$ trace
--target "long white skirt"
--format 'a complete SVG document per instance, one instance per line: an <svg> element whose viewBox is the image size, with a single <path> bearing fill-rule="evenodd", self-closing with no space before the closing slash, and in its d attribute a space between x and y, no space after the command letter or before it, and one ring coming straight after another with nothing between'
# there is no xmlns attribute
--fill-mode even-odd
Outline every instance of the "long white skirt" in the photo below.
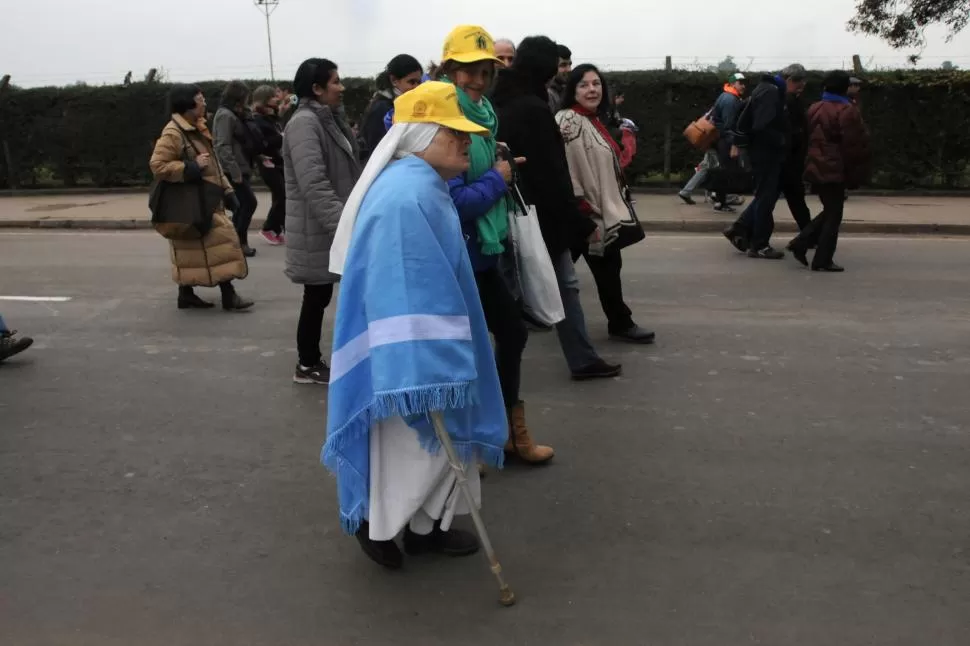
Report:
<svg viewBox="0 0 970 646"><path fill-rule="evenodd" d="M409 427L401 417L394 417L376 424L370 431L370 482L369 539L381 541L392 540L409 522L413 532L426 535L432 531L434 522L440 520L442 530L448 531L455 515L471 513L457 483L457 477L450 466L443 448L434 456L421 447L417 432ZM465 472L477 509L481 504L480 478L476 463L465 463Z"/></svg>

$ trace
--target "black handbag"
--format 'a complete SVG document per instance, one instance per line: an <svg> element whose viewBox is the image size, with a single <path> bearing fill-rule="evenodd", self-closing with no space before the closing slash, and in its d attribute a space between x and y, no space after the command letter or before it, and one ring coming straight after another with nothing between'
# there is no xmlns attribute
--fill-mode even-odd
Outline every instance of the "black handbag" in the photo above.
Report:
<svg viewBox="0 0 970 646"><path fill-rule="evenodd" d="M151 222L154 230L167 239L172 240L201 239L211 230L213 215L223 202L224 191L222 187L201 179L196 182L173 182L157 179L152 183L149 199L149 208L152 214ZM184 131L180 128L183 141L183 162L193 161L196 155L190 155L189 150L193 150ZM218 159L212 154L212 158L218 167Z"/></svg>

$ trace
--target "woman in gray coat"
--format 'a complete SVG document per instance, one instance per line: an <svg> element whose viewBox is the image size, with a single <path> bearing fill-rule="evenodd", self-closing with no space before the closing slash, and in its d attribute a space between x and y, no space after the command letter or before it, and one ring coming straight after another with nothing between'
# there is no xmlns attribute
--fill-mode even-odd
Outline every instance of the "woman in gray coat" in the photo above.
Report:
<svg viewBox="0 0 970 646"><path fill-rule="evenodd" d="M305 286L297 332L298 362L294 377L296 383L329 384L329 368L323 359L320 349L321 331L324 312L332 297L334 285L340 277L329 272L330 249L343 207L361 173L356 138L343 117L341 107L343 91L336 64L326 59L314 58L303 62L296 73L294 89L300 103L285 129L283 149L286 195L286 262L285 273L293 282Z"/></svg>

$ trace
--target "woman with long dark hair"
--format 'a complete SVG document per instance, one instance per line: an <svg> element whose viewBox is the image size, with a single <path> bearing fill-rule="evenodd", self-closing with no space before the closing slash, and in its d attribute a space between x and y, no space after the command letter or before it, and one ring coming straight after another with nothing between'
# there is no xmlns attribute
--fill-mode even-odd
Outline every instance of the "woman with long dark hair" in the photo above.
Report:
<svg viewBox="0 0 970 646"><path fill-rule="evenodd" d="M363 145L362 157L364 162L386 134L385 117L393 108L393 103L395 98L417 87L421 82L423 71L422 66L416 58L407 54L400 54L391 59L384 70L376 78L377 90L364 113L360 132Z"/></svg>
<svg viewBox="0 0 970 646"><path fill-rule="evenodd" d="M296 73L294 90L299 100L298 107L285 128L282 152L286 193L285 238L286 254L285 273L293 283L303 286L303 299L297 331L298 363L292 380L302 384L329 384L330 369L323 360L320 345L324 311L331 301L338 276L329 271L330 248L344 205L361 173L358 148L352 130L344 118L342 106L343 87L335 62L314 57L303 62Z"/></svg>
<svg viewBox="0 0 970 646"><path fill-rule="evenodd" d="M184 182L188 183L209 182L224 189L226 207L238 209L239 204L229 180L225 175L215 153L212 138L205 121L206 103L200 87L192 85L174 85L169 94L171 118L156 142L150 163L154 178L168 182ZM233 290L232 279L244 279L249 271L236 231L223 209L219 207L212 217L212 227L201 239L170 240L173 281L178 284L178 309L211 309L213 304L198 297L192 289L197 286L220 288L224 310L244 310L252 307L253 302L242 298Z"/></svg>
<svg viewBox="0 0 970 646"><path fill-rule="evenodd" d="M638 326L623 298L621 274L622 262L621 249L644 239L644 232L634 213L620 163L622 151L600 118L611 103L605 79L594 65L583 64L572 70L566 83L561 109L556 116L566 147L566 154L573 186L581 211L595 222L599 231L597 239L583 248L581 252L592 272L603 310L608 320L608 331L611 338L632 343L648 344L654 341L655 334Z"/></svg>

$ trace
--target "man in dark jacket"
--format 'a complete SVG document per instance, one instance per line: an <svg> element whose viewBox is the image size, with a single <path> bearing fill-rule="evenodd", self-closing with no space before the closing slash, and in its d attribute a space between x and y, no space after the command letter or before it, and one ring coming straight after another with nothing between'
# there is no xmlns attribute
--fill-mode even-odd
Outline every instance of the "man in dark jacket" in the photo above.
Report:
<svg viewBox="0 0 970 646"><path fill-rule="evenodd" d="M587 333L571 251L597 232L595 223L580 213L569 173L562 136L548 105L547 83L556 75L559 53L556 43L547 37L527 37L518 48L511 68L500 70L491 99L499 120L497 140L507 143L513 155L527 159L519 169L518 185L526 202L536 207L539 225L556 273L566 318L556 326L561 346L574 380L618 376L622 366L608 364L596 353Z"/></svg>
<svg viewBox="0 0 970 646"><path fill-rule="evenodd" d="M794 65L782 71L782 76L786 81L786 108L788 116L790 137L787 156L782 171L781 188L793 217L801 231L811 222L811 212L805 201L805 188L803 177L807 144L807 122L805 108L800 99L805 87L804 69L799 65Z"/></svg>
<svg viewBox="0 0 970 646"><path fill-rule="evenodd" d="M263 143L263 153L257 161L257 167L264 183L270 191L272 202L261 232L262 237L271 245L277 246L283 243L282 235L285 219L285 193L282 152L283 132L279 117L280 93L278 89L268 85L259 87L253 92L254 108L254 120Z"/></svg>
<svg viewBox="0 0 970 646"><path fill-rule="evenodd" d="M755 197L739 218L723 233L739 251L746 251L750 258L781 259L785 254L770 247L770 240L774 227L773 211L781 192L781 171L788 152L790 137L786 105L787 81L781 76L764 75L755 89L738 119L734 143L736 148L731 154L742 159L742 165L750 164L754 176ZM796 64L788 68L795 75L800 74L804 81L804 69Z"/></svg>

